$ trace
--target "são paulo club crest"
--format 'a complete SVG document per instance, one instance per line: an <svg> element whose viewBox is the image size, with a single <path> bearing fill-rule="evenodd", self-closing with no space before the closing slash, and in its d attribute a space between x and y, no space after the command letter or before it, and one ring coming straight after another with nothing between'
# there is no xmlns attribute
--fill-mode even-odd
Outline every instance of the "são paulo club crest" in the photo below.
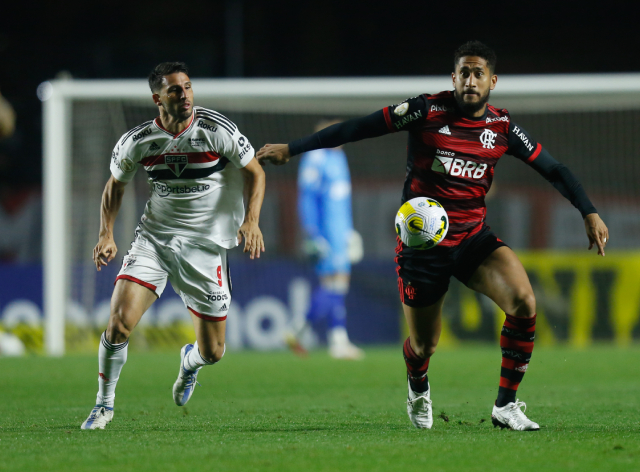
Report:
<svg viewBox="0 0 640 472"><path fill-rule="evenodd" d="M179 177L188 164L188 155L165 155L165 163L172 172L178 177Z"/></svg>

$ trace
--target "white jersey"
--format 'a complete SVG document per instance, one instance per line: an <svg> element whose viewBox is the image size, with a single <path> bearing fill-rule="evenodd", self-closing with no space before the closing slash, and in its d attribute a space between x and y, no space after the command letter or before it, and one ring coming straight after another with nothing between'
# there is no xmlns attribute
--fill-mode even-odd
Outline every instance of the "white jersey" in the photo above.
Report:
<svg viewBox="0 0 640 472"><path fill-rule="evenodd" d="M147 203L141 222L142 226L157 237L165 235L182 235L190 238L210 240L227 250L238 245L236 235L244 217L243 190L243 179L239 169L247 165L254 156L254 150L246 137L241 134L234 123L220 113L200 107L194 107L191 123L181 133L174 135L162 127L159 118L142 124L124 134L115 147L112 156L110 169L114 177L121 182L130 182L140 165L145 167L151 187L151 197Z"/></svg>

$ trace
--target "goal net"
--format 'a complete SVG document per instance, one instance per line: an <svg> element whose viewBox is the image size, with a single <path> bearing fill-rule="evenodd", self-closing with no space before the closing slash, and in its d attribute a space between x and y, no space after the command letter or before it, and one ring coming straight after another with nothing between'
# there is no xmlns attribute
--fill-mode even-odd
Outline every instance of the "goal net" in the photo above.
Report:
<svg viewBox="0 0 640 472"><path fill-rule="evenodd" d="M92 262L92 251L97 241L101 195L108 177L111 151L121 134L158 114L145 81L90 81L70 80L45 83L38 89L44 105L45 164L44 201L44 340L46 352L57 356L68 350L94 349L107 321L115 276L126 253L149 194L144 168L139 170L134 181L128 185L115 228L118 257L99 273ZM609 227L611 254L637 250L640 243L640 191L636 180L640 173L640 76L632 74L560 76L502 76L491 98L492 105L509 109L512 118L577 175ZM600 300L588 290L615 290L617 271L626 270L627 255L591 276L584 287L579 285L582 275L571 270L581 263L587 242L581 217L544 179L515 159L505 156L496 168L495 192L488 201L488 222L496 233L526 259L532 253L531 267L543 260L539 270L532 269L532 280L545 290L537 297L547 306L548 339L589 340L602 330L615 338L622 329L633 331L637 318L630 306L624 322L612 317L616 307L604 307L604 316L590 310L592 321L575 322L570 318L577 302ZM434 93L452 88L448 77L418 77L414 78L238 80L193 80L195 104L215 109L233 120L258 150L265 143L286 142L310 133L319 120L329 118L346 119L367 114L421 93ZM282 347L282 332L296 319L303 317L314 282L313 270L299 250L302 236L296 214L297 161L283 167L267 167L267 190L260 223L268 252L258 261L248 261L239 249L230 252L230 262L234 283L234 303L228 319L228 345L264 349ZM406 163L406 134L399 133L344 146L352 175L354 227L364 236L365 260L353 269L353 299L349 307L350 329L358 342L389 343L389 333L399 339L400 323L393 261L395 242L393 219L399 205ZM143 318L131 345L144 348L180 345L192 339L189 317L180 299L168 289ZM498 320L495 307L453 285L447 324L453 339L494 337ZM570 259L551 273L548 251L557 251Z"/></svg>

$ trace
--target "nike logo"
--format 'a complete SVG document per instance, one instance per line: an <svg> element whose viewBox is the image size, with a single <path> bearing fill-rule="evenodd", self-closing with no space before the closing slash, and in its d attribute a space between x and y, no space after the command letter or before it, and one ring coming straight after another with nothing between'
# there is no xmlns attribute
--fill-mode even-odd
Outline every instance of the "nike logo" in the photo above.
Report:
<svg viewBox="0 0 640 472"><path fill-rule="evenodd" d="M408 225L411 228L421 232L425 233L428 232L419 227L415 225L415 221L413 220L411 220Z"/></svg>

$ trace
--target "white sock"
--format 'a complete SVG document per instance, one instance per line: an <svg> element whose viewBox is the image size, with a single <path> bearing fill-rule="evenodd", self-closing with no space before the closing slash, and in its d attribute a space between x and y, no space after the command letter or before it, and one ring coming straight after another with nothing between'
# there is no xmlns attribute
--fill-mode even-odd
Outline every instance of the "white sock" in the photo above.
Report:
<svg viewBox="0 0 640 472"><path fill-rule="evenodd" d="M335 346L335 347L348 345L350 343L347 332L345 327L341 326L337 326L329 331L327 337L329 346Z"/></svg>
<svg viewBox="0 0 640 472"><path fill-rule="evenodd" d="M96 404L105 406L110 408L114 408L115 393L116 385L123 367L127 360L128 340L120 344L111 344L107 339L104 331L101 337L99 349L99 390L97 395Z"/></svg>
<svg viewBox="0 0 640 472"><path fill-rule="evenodd" d="M201 356L198 345L197 341L196 341L193 348L184 359L184 362L183 366L186 370L195 371L206 365L210 365L215 364L208 362ZM226 343L223 352L222 357L226 351Z"/></svg>

